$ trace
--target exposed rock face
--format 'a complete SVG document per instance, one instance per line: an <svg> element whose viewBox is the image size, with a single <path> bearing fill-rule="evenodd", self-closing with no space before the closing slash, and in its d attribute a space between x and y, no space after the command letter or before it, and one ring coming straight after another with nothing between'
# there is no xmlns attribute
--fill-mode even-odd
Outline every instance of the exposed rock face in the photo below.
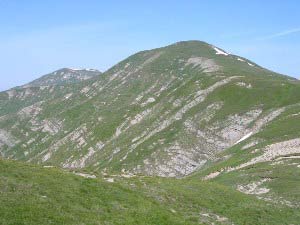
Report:
<svg viewBox="0 0 300 225"><path fill-rule="evenodd" d="M294 139L277 143L269 145L264 149L263 154L254 158L247 162L242 164L237 167L232 169L232 170L236 169L240 169L245 167L251 165L261 162L270 161L280 156L282 156L292 154L299 154L300 152L300 139L298 138Z"/></svg>
<svg viewBox="0 0 300 225"><path fill-rule="evenodd" d="M198 68L204 72L208 73L215 72L219 71L221 67L217 64L216 63L213 59L209 59L201 57L193 57L188 59L185 65L187 66L192 65L193 68Z"/></svg>
<svg viewBox="0 0 300 225"><path fill-rule="evenodd" d="M8 147L12 147L18 142L11 134L6 131L2 129L0 129L0 147L6 145Z"/></svg>
<svg viewBox="0 0 300 225"><path fill-rule="evenodd" d="M41 106L42 102L37 102L39 103L36 103L32 105L25 107L18 112L18 114L21 118L25 119L26 118L36 117L41 111L42 110L40 106Z"/></svg>
<svg viewBox="0 0 300 225"><path fill-rule="evenodd" d="M9 100L14 99L19 99L23 100L27 98L31 98L35 97L37 90L30 87L26 87L22 89L13 89L6 91Z"/></svg>
<svg viewBox="0 0 300 225"><path fill-rule="evenodd" d="M298 87L297 82L254 65L250 66L248 60L239 58L213 46L200 42L182 42L166 47L138 53L126 59L99 76L100 72L93 70L63 69L47 75L22 87L16 88L0 94L0 149L3 156L38 163L76 169L87 168L97 170L117 171L123 168L130 173L139 173L170 177L183 177L199 169L208 162L220 160L220 153L232 147L239 147L245 152L260 145L265 139L255 137L284 114L288 118L297 118L297 112L290 113L289 108L298 101L288 93ZM285 88L282 83L290 87Z"/></svg>
<svg viewBox="0 0 300 225"><path fill-rule="evenodd" d="M237 190L244 193L249 194L259 195L267 193L270 191L268 188L264 187L262 187L262 184L266 182L271 179L269 179L265 178L265 179L245 185L238 185Z"/></svg>
<svg viewBox="0 0 300 225"><path fill-rule="evenodd" d="M205 180L213 179L214 178L219 175L223 172L229 172L239 170L252 165L259 163L267 162L277 160L275 159L280 159L281 156L288 156L294 154L300 154L300 138L295 138L297 139L293 139L285 141L272 144L265 147L261 149L257 149L252 152L254 153L261 152L261 154L251 159L250 160L235 167L222 168L221 170L213 172L203 178ZM248 186L249 190L250 189L249 193L253 192L250 190L257 188L255 187L259 185L262 183L256 183ZM240 187L240 191L244 192L246 191L242 191L248 189L245 187ZM297 156L294 158L298 158ZM290 157L293 158L295 157Z"/></svg>

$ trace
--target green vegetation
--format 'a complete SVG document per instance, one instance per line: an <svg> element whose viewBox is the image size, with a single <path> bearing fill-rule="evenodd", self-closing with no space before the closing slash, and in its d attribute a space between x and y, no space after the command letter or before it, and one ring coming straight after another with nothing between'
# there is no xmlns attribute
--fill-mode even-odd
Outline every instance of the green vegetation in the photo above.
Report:
<svg viewBox="0 0 300 225"><path fill-rule="evenodd" d="M83 178L76 175L53 168L47 168L11 161L0 160L0 167L0 224L40 224L160 224L206 224L213 221L218 223L250 224L297 224L299 217L297 209L289 209L279 205L267 204L263 201L256 199L214 182L203 182L198 179L188 180L181 180L165 178L145 177L136 177L128 179L122 178L116 178L115 183L108 183L101 178L93 179ZM210 217L204 216L211 213Z"/></svg>
<svg viewBox="0 0 300 225"><path fill-rule="evenodd" d="M299 224L300 181L298 144L292 147L295 153L283 154L279 157L227 172L228 168L234 168L263 154L267 146L300 137L300 84L298 80L269 71L246 59L233 55L216 54L214 46L198 41L188 41L134 54L99 76L99 72L85 74L93 78L86 80L76 76L64 81L65 72L69 73L71 69L63 69L42 77L26 86L19 87L0 93L0 156L4 159L12 159L41 165L25 164L14 161L0 161L0 224L214 224ZM88 179L77 176L72 171L96 174L98 179ZM220 171L218 176L203 182L205 176ZM266 192L255 194L255 184ZM248 188L253 189L246 195L240 187ZM114 183L106 182L106 178L114 178ZM43 164L58 168L42 168ZM138 175L127 179L123 178L132 174ZM245 140L237 142L249 134ZM179 178L159 178L158 176Z"/></svg>

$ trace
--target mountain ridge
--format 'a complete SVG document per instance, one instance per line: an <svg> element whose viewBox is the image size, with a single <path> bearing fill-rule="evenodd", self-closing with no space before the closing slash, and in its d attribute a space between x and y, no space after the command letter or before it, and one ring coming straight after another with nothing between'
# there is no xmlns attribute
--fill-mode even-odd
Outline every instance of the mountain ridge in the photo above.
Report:
<svg viewBox="0 0 300 225"><path fill-rule="evenodd" d="M261 73L269 73L269 76L275 76L278 80L285 79L285 77L273 73L253 64L249 61L243 59L229 54L218 48L205 42L191 41L187 41L185 42L180 42L164 47L146 51L139 52L121 62L107 71L102 75L102 79L93 80L91 86L86 86L82 88L79 94L91 99L98 95L98 91L102 92L103 86L101 83L105 83L103 87L108 86L116 80L120 79L123 72L126 76L122 77L122 82L125 83L130 79L134 82L131 77L138 75L139 72L145 70L146 75L148 69L153 70L152 63L159 63L158 59L162 60L162 59L163 55L167 55L163 60L166 60L165 65L172 67L174 59L177 64L182 66L178 70L177 74L181 74L183 70L189 70L197 76L197 73L204 74L202 79L213 80L211 82L215 82L216 87L218 87L218 81L222 85L230 82L234 79L240 80L242 76L236 76L237 74L249 69L251 76L255 76L258 71ZM155 104L155 96L149 96L142 105L148 105ZM162 87L169 83L168 79L175 79L174 75L169 74L168 77L163 78L166 83L162 83ZM63 100L64 101L72 99L72 94L66 91ZM251 85L244 82L240 82L239 85L243 86L247 89L252 89ZM156 66L157 73L163 73L170 68L160 69ZM233 74L226 81L226 79L222 81L222 77L226 78L229 72ZM157 82L156 78L148 75L148 79L155 79L150 82ZM156 92L158 97L163 90L157 90ZM144 110L139 115L147 114L148 112ZM181 83L180 79L186 79L178 76L178 83ZM228 61L233 64L231 69L228 65ZM192 102L188 104L199 104L203 100L195 103ZM29 86L29 88L39 88L36 86ZM227 63L225 68L221 63ZM237 64L240 69L236 72ZM65 72L66 69L58 70L59 71ZM181 54L183 59L178 59ZM213 73L213 77L204 77L209 76ZM264 79L268 79L268 77L264 75ZM116 85L121 87L123 83ZM173 61L169 60L175 56ZM54 71L51 76L56 75ZM208 85L203 85L204 90L206 86ZM54 93L53 88L50 92ZM184 59L186 54L188 58ZM210 88L214 90L213 85ZM200 95L195 98L201 98ZM39 92L42 91L40 87ZM118 130L122 128L115 128Z"/></svg>
<svg viewBox="0 0 300 225"><path fill-rule="evenodd" d="M51 191L58 189L55 185L44 187L45 180L58 178L64 189L61 197L71 196L76 206L80 208L85 203L67 190L71 187L62 180L69 180L77 192L81 189L88 190L92 199L99 198L97 186L106 187L100 191L109 194L109 198L121 212L127 214L127 205L115 196L116 192L134 201L143 199L149 213L156 218L148 224L167 224L174 221L173 214L186 224L212 223L219 224L282 224L288 221L293 224L298 221L300 173L300 82L295 79L270 71L242 57L229 54L224 50L204 42L186 41L159 48L139 52L125 59L103 73L90 79L57 85L24 87L20 89L13 89L0 93L0 158L0 167L8 169L2 180L23 186L30 185L12 174L21 173L28 178L35 173L43 176L41 181L36 174L28 182L36 182L38 190L47 190L48 195L40 193L51 201L55 198ZM134 207L128 210L143 217L128 216L142 224L141 220L146 220L144 211ZM105 215L115 216L109 221L120 222L113 209ZM91 216L106 222L96 209ZM14 202L17 198L6 187L5 192L11 196ZM91 222L90 218L83 216L78 220ZM63 212L69 216L79 209ZM40 196L29 201L40 202ZM155 207L157 203L160 207L159 214ZM97 208L97 200L91 204ZM60 200L58 205L65 205ZM23 164L14 160L27 162ZM38 206L37 212L42 212ZM7 187L5 181L2 186Z"/></svg>

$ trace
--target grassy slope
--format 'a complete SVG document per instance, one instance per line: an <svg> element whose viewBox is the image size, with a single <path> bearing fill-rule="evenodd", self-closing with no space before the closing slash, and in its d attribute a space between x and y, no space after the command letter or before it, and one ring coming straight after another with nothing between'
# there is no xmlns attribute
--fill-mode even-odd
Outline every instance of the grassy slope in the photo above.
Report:
<svg viewBox="0 0 300 225"><path fill-rule="evenodd" d="M153 200L133 191L116 184L112 184L97 180L87 179L71 174L54 169L47 169L14 162L2 161L0 163L1 179L0 188L1 194L0 220L0 224L183 224L183 220L161 206Z"/></svg>
<svg viewBox="0 0 300 225"><path fill-rule="evenodd" d="M211 213L226 217L235 224L296 224L299 219L296 210L268 204L263 201L254 198L237 192L232 189L213 182L203 182L198 179L188 180L167 179L150 177L146 178L139 177L128 179L119 179L114 183L108 183L100 179L87 179L55 169L44 168L12 161L0 160L0 167L0 224L7 224L196 224L210 222L199 213Z"/></svg>

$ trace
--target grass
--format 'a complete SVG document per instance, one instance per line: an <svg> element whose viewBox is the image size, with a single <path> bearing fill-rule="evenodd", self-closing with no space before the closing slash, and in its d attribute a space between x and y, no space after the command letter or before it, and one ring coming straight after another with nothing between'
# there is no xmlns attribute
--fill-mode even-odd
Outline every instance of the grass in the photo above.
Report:
<svg viewBox="0 0 300 225"><path fill-rule="evenodd" d="M0 196L0 224L107 224L184 224L182 218L176 216L156 202L142 194L116 184L111 184L103 181L83 178L55 169L48 169L19 163L0 160L0 167L1 175Z"/></svg>
<svg viewBox="0 0 300 225"><path fill-rule="evenodd" d="M136 177L128 179L115 178L115 183L105 182L102 178L92 179L83 178L55 168L48 168L12 161L0 160L0 224L28 224L32 225L37 224L144 224L201 224L206 222L205 218L202 214L209 213L224 217L235 224L296 224L299 219L299 213L294 209L273 205L238 192L231 188L214 182L203 182L198 179L182 180L153 177Z"/></svg>

